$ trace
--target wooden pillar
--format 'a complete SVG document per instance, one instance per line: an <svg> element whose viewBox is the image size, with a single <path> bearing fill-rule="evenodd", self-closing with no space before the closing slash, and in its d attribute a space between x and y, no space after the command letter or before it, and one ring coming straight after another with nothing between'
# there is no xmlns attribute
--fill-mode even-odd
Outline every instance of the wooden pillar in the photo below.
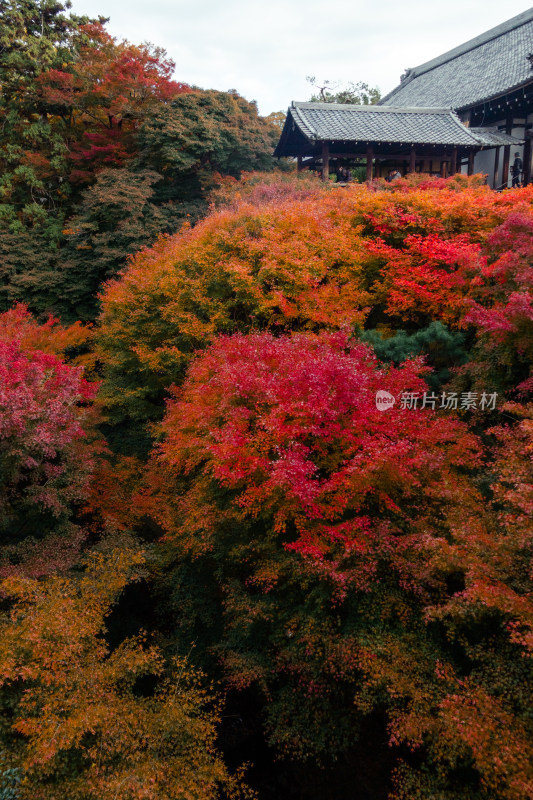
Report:
<svg viewBox="0 0 533 800"><path fill-rule="evenodd" d="M499 185L499 163L500 149L498 146L495 150L494 170L493 187L491 188L496 189Z"/></svg>
<svg viewBox="0 0 533 800"><path fill-rule="evenodd" d="M504 153L501 184L508 187L509 177L510 155L511 148L510 144L504 147ZM506 133L512 134L513 126L513 117L507 117L506 124Z"/></svg>
<svg viewBox="0 0 533 800"><path fill-rule="evenodd" d="M470 150L468 154L468 175L470 176L474 174L474 162L475 154L473 150Z"/></svg>
<svg viewBox="0 0 533 800"><path fill-rule="evenodd" d="M322 181L329 181L329 143L325 141L322 144Z"/></svg>
<svg viewBox="0 0 533 800"><path fill-rule="evenodd" d="M302 165L303 159L301 155L298 155L297 158L297 171L300 172L302 171Z"/></svg>
<svg viewBox="0 0 533 800"><path fill-rule="evenodd" d="M366 155L366 181L371 182L373 178L373 149L371 145L368 145Z"/></svg>
<svg viewBox="0 0 533 800"><path fill-rule="evenodd" d="M448 163L447 159L445 159L441 161L441 175L442 179L447 177L448 167Z"/></svg>
<svg viewBox="0 0 533 800"><path fill-rule="evenodd" d="M416 150L414 146L412 146L411 149L410 153L409 170L410 173L414 173L416 168Z"/></svg>
<svg viewBox="0 0 533 800"><path fill-rule="evenodd" d="M502 168L502 176L501 183L504 188L508 186L509 178L510 156L510 152L511 148L509 144L504 147L503 165Z"/></svg>
<svg viewBox="0 0 533 800"><path fill-rule="evenodd" d="M533 131L528 130L527 123L528 115L526 118L524 129L524 137L525 141L523 155L523 186L527 185L531 182L532 170L532 135Z"/></svg>
<svg viewBox="0 0 533 800"><path fill-rule="evenodd" d="M452 151L451 161L450 174L454 175L455 174L457 173L457 147L454 147Z"/></svg>

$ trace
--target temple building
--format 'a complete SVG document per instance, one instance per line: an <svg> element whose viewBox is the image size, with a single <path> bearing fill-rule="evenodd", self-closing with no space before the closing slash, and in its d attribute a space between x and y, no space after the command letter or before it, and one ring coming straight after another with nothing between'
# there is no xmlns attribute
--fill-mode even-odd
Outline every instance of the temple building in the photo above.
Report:
<svg viewBox="0 0 533 800"><path fill-rule="evenodd" d="M377 106L368 106L320 103L292 103L274 155L297 157L299 168L320 169L324 178L340 164L366 163L366 178L385 176L392 166L404 174L410 171L421 171L445 176L459 171L470 174L477 172L486 173L492 188L503 188L511 184L510 167L515 153L519 153L523 163L523 183L529 183L532 178L533 81L533 8L424 64L405 72L396 88L382 99Z"/></svg>

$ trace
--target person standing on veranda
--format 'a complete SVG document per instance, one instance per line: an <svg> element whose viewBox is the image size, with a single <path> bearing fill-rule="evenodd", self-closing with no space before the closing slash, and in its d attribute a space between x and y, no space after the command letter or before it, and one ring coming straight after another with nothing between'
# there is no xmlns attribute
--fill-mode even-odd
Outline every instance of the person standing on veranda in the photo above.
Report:
<svg viewBox="0 0 533 800"><path fill-rule="evenodd" d="M516 188L521 186L521 175L523 168L522 160L521 160L519 152L515 152L515 158L513 164L511 168L512 180L512 188Z"/></svg>

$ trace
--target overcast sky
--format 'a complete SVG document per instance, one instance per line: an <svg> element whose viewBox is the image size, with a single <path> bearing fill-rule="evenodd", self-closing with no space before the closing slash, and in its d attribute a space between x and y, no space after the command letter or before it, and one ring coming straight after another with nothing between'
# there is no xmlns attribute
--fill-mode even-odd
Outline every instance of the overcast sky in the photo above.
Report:
<svg viewBox="0 0 533 800"><path fill-rule="evenodd" d="M406 0L272 0L266 2L254 0L72 0L75 13L110 16L109 32L118 38L137 43L149 41L165 48L176 64L176 79L205 88L236 89L249 100L256 100L261 114L286 109L292 100L308 100L312 89L305 79L309 74L319 80L364 82L379 87L384 95L393 88L406 68L416 66L468 40L529 8L527 3L514 0L449 0L437 3Z"/></svg>

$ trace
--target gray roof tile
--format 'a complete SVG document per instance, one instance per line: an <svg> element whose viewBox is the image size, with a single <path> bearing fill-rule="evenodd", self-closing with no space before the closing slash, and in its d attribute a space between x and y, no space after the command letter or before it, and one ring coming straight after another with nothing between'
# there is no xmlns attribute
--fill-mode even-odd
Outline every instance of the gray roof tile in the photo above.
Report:
<svg viewBox="0 0 533 800"><path fill-rule="evenodd" d="M290 108L286 124L289 129L294 124L309 141L379 142L388 143L427 144L474 147L479 146L479 140L460 121L450 109L397 108L323 103L303 103L293 102Z"/></svg>
<svg viewBox="0 0 533 800"><path fill-rule="evenodd" d="M533 82L533 68L528 56L533 53L533 8L521 14L454 49L426 63L408 71L399 86L381 100L382 105L401 107L426 106L448 106L457 109L467 108L503 94L510 90Z"/></svg>
<svg viewBox="0 0 533 800"><path fill-rule="evenodd" d="M470 127L469 130L480 142L485 147L492 147L504 145L517 145L523 143L523 139L520 139L499 130L479 127Z"/></svg>

